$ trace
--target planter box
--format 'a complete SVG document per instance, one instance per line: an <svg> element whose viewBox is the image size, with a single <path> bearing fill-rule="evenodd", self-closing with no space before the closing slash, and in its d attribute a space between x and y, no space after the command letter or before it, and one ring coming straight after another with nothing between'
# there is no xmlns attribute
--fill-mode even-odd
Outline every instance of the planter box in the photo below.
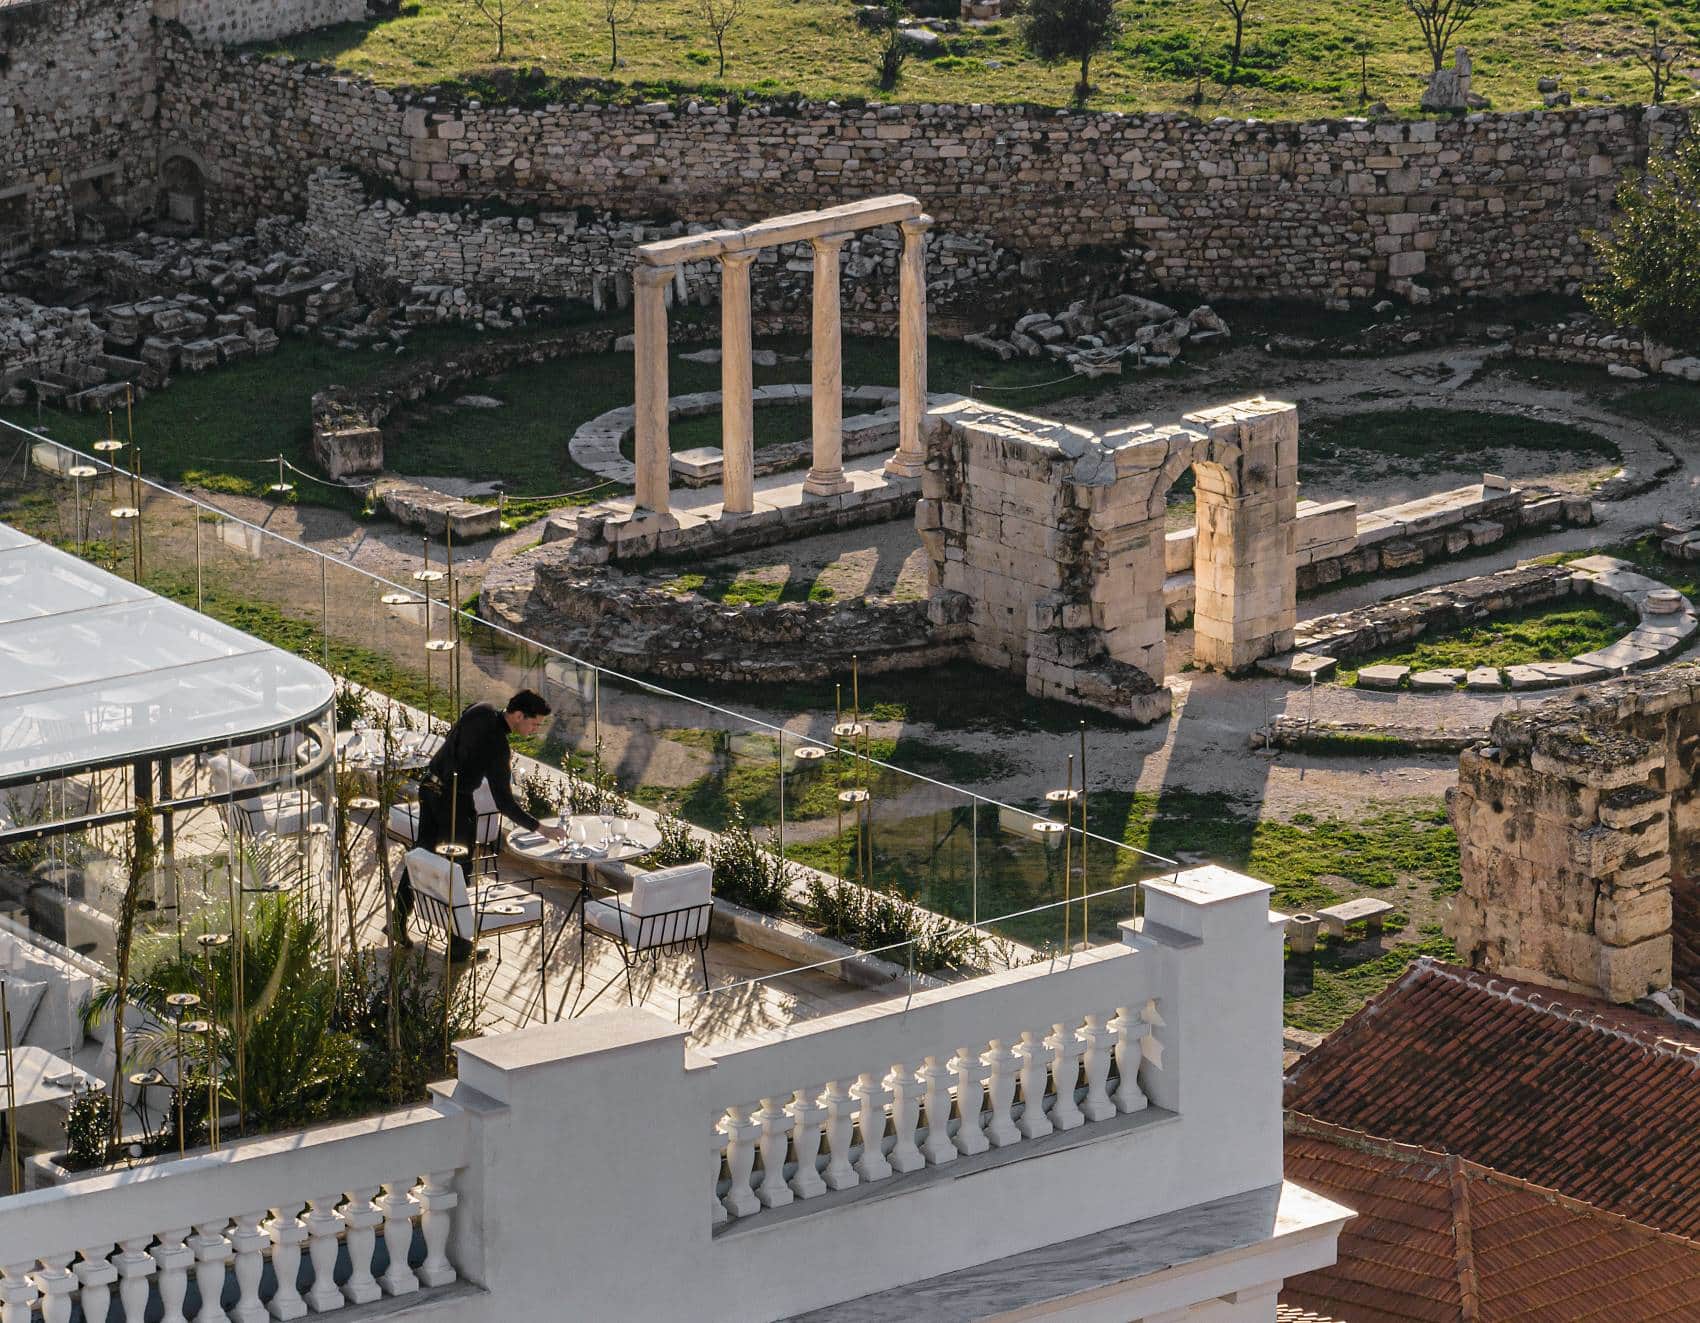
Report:
<svg viewBox="0 0 1700 1323"><path fill-rule="evenodd" d="M858 954L855 948L815 932L790 919L759 913L716 897L710 933L776 955L798 966L833 960L840 962L820 971L857 987L878 988L907 977L907 968L876 956ZM946 985L934 976L916 973L913 981L920 987L941 987Z"/></svg>

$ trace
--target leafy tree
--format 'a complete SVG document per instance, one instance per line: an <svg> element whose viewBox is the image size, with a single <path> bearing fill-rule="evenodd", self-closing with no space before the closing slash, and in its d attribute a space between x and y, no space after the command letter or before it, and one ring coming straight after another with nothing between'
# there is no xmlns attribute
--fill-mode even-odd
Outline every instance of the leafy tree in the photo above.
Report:
<svg viewBox="0 0 1700 1323"><path fill-rule="evenodd" d="M1437 72L1441 70L1457 36L1466 22L1475 15L1483 0L1404 0L1405 7L1417 21L1432 62L1432 71Z"/></svg>
<svg viewBox="0 0 1700 1323"><path fill-rule="evenodd" d="M1689 134L1678 143L1672 153L1651 159L1645 171L1630 174L1617 191L1615 219L1609 233L1589 235L1599 257L1603 273L1601 280L1586 292L1587 301L1597 312L1618 322L1633 324L1658 339L1692 348L1700 345L1700 264L1694 257L1700 250L1700 140Z"/></svg>
<svg viewBox="0 0 1700 1323"><path fill-rule="evenodd" d="M1031 0L1021 20L1022 38L1033 53L1046 62L1080 61L1080 79L1074 90L1074 104L1083 106L1090 92L1089 68L1092 57L1108 47L1121 30L1121 21L1114 8L1114 0Z"/></svg>
<svg viewBox="0 0 1700 1323"><path fill-rule="evenodd" d="M1217 4L1227 15L1233 24L1233 34L1230 52L1230 67L1224 86L1231 89L1235 80L1242 55L1244 26L1253 0L1217 0Z"/></svg>
<svg viewBox="0 0 1700 1323"><path fill-rule="evenodd" d="M744 12L745 0L698 0L699 12L714 38L719 64L717 77L725 78L726 60L724 49L724 39L727 32Z"/></svg>
<svg viewBox="0 0 1700 1323"><path fill-rule="evenodd" d="M901 20L908 14L903 0L880 0L884 12L881 26L884 34L880 50L878 85L881 91L893 91L899 80L902 67L910 52L910 47L903 34Z"/></svg>

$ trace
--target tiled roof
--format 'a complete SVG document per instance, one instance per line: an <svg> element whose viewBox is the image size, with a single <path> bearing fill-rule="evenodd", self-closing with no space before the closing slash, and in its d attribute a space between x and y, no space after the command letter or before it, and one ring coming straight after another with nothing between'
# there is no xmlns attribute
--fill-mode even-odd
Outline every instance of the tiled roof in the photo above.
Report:
<svg viewBox="0 0 1700 1323"><path fill-rule="evenodd" d="M1700 1320L1700 1244L1660 1232L1465 1160L1413 1146L1394 1144L1290 1114L1286 1144L1286 1177L1359 1211L1341 1233L1336 1265L1290 1279L1281 1291L1282 1304L1352 1323L1655 1323Z"/></svg>
<svg viewBox="0 0 1700 1323"><path fill-rule="evenodd" d="M1451 1153L1668 1232L1700 1239L1700 1030L1669 1020L1421 959L1299 1063L1287 1080L1288 1109L1368 1134Z"/></svg>

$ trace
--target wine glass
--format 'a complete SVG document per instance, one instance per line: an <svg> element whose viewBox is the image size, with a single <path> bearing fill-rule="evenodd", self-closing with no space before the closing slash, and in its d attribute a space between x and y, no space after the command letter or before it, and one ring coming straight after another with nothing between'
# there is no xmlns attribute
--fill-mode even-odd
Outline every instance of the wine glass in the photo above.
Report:
<svg viewBox="0 0 1700 1323"><path fill-rule="evenodd" d="M607 849L613 842L612 833L612 826L614 817L610 809L604 807L599 814L602 830L602 848Z"/></svg>
<svg viewBox="0 0 1700 1323"><path fill-rule="evenodd" d="M572 840L574 848L582 852L588 845L588 835L586 823L581 818L574 823L572 831Z"/></svg>

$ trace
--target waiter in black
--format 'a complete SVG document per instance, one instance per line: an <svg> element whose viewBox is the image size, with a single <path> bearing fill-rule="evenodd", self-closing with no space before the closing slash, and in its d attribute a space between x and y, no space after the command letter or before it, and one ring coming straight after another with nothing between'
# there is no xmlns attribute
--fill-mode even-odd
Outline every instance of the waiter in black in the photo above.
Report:
<svg viewBox="0 0 1700 1323"><path fill-rule="evenodd" d="M487 780L495 805L503 816L556 841L568 836L562 828L543 826L516 802L512 793L509 735L535 736L552 710L542 697L527 688L512 695L504 711L489 702L470 705L450 729L420 779L417 846L433 850L451 837L470 853L476 846L478 817L474 796L477 787ZM411 946L406 924L414 905L413 887L404 870L396 895L396 938L403 946ZM472 942L451 934L450 958L465 961L472 953Z"/></svg>

